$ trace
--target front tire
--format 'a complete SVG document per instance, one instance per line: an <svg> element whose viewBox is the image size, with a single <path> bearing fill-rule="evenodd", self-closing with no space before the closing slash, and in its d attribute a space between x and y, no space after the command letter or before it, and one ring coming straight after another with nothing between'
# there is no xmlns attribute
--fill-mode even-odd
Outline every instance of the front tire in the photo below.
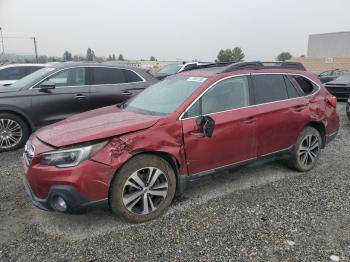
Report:
<svg viewBox="0 0 350 262"><path fill-rule="evenodd" d="M112 181L109 199L110 207L115 214L124 220L135 223L142 223L156 218L162 215L170 205L174 197L176 189L176 179L174 171L167 161L154 155L147 155L145 154L136 156L126 163L117 173L113 181Z"/></svg>
<svg viewBox="0 0 350 262"><path fill-rule="evenodd" d="M320 155L322 146L322 139L319 131L312 127L306 127L300 134L298 138L289 164L294 169L301 172L307 172L314 168Z"/></svg>
<svg viewBox="0 0 350 262"><path fill-rule="evenodd" d="M3 152L15 150L24 146L29 136L29 129L26 123L19 117L15 115L8 113L0 113L0 152Z"/></svg>

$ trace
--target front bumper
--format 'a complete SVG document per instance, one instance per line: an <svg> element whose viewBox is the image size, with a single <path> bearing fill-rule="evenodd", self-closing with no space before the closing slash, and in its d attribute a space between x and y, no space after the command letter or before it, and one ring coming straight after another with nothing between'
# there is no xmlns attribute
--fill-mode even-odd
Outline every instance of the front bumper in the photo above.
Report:
<svg viewBox="0 0 350 262"><path fill-rule="evenodd" d="M40 164L40 156L43 152L47 152L53 149L33 137L32 143L27 143L23 157L22 165L23 169L23 182L25 190L34 205L41 209L51 211L57 211L73 213L79 212L87 208L99 206L108 206L108 200L109 186L112 178L115 172L111 166L92 160L87 160L77 166L64 168L58 168L54 166L45 166ZM60 210L57 206L58 200L62 202L63 198L67 208Z"/></svg>
<svg viewBox="0 0 350 262"><path fill-rule="evenodd" d="M72 213L78 213L85 210L92 208L108 208L108 199L104 199L95 201L90 201L72 186L66 185L54 185L51 187L47 198L43 199L36 197L32 191L28 182L24 174L23 176L23 184L27 195L35 206L43 210L48 211L62 211L57 209L56 204L56 200L59 196L66 201L67 209L63 212Z"/></svg>

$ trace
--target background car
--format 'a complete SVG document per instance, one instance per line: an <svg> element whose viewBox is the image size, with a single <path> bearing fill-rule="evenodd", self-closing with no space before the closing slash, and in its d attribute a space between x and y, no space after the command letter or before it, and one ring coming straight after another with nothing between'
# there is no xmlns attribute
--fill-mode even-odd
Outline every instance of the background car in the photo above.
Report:
<svg viewBox="0 0 350 262"><path fill-rule="evenodd" d="M344 74L345 72L349 72L347 70L343 70L335 69L336 70L331 70L323 72L320 75L319 73L319 78L322 83L326 83L332 81L336 79L340 76Z"/></svg>
<svg viewBox="0 0 350 262"><path fill-rule="evenodd" d="M160 70L155 76L158 80L161 80L171 75L185 71L196 69L202 67L200 66L205 66L213 63L201 62L189 62L191 63L175 64L171 64L167 65Z"/></svg>
<svg viewBox="0 0 350 262"><path fill-rule="evenodd" d="M48 66L45 64L12 64L8 65L2 66L0 68L0 85L7 86L12 84L18 80L42 68Z"/></svg>
<svg viewBox="0 0 350 262"><path fill-rule="evenodd" d="M49 66L41 69L18 81L9 87L0 87L0 151L9 151L23 146L30 133L41 127L64 119L70 115L110 105L113 105L124 102L157 81L154 77L145 70L137 68L113 65L90 63L62 63Z"/></svg>
<svg viewBox="0 0 350 262"><path fill-rule="evenodd" d="M328 90L328 91L339 99L348 99L348 98L350 95L350 72L345 72L347 73L344 73L335 80L333 81L331 81L325 84L325 86Z"/></svg>

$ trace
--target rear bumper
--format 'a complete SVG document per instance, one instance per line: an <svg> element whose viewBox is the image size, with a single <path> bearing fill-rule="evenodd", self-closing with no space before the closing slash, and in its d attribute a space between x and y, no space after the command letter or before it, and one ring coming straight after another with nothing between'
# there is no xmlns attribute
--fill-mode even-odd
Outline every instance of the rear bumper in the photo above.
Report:
<svg viewBox="0 0 350 262"><path fill-rule="evenodd" d="M59 197L63 198L67 204L67 210L62 211L68 213L78 213L86 210L92 208L108 208L108 200L104 199L96 201L90 201L85 197L76 189L72 186L68 185L53 185L50 189L47 198L43 199L36 197L32 191L28 182L24 174L23 176L23 184L27 195L35 206L43 210L48 211L58 211L62 212L61 210L57 209L55 204L55 200Z"/></svg>

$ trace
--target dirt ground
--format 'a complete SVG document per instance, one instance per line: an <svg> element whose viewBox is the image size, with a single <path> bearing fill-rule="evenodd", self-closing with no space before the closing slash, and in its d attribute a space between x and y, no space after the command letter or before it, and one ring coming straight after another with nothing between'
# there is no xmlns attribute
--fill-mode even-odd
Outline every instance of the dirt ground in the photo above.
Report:
<svg viewBox="0 0 350 262"><path fill-rule="evenodd" d="M283 162L276 162L260 166L249 166L219 175L203 181L188 189L183 197L176 199L164 217L144 224L135 225L122 222L107 210L99 210L79 215L69 215L42 211L34 207L24 194L20 173L21 150L14 152L0 154L0 261L112 261L179 260L183 261L196 260L206 261L210 260L221 261L233 260L246 261L330 261L337 258L341 261L350 261L350 181L349 177L350 157L350 123L345 114L345 103L339 103L338 108L341 119L341 129L336 139L324 150L316 168L307 174L299 173L288 169Z"/></svg>

